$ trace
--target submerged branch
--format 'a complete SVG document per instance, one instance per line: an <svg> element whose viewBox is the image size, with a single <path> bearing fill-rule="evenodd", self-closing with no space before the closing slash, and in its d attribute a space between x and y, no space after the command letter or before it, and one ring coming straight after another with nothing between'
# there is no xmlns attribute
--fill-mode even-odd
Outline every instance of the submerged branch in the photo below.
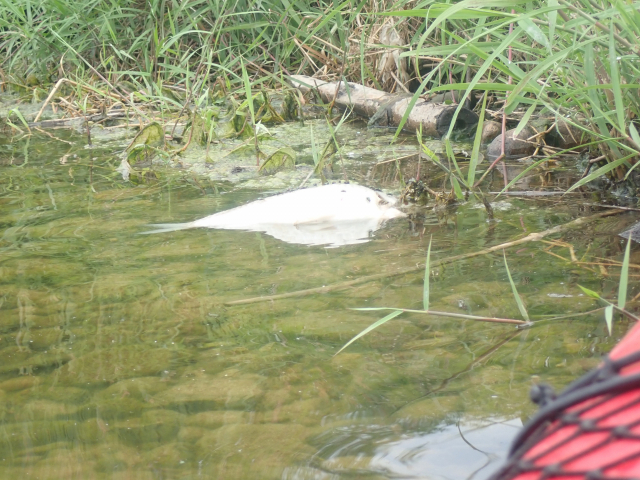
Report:
<svg viewBox="0 0 640 480"><path fill-rule="evenodd" d="M490 247L479 251L458 255L431 261L432 266L434 267L473 257L490 253L533 241L539 241L550 235L562 232L566 230L584 225L600 218L622 213L622 210L610 210L586 217L582 217L569 222L538 233L532 233L522 238ZM295 291L278 295L264 296L225 302L225 306L243 305L303 296L319 293L326 293L350 287L355 285L420 271L424 269L424 264L398 270L394 272L388 272L361 277L356 279L325 286Z"/></svg>

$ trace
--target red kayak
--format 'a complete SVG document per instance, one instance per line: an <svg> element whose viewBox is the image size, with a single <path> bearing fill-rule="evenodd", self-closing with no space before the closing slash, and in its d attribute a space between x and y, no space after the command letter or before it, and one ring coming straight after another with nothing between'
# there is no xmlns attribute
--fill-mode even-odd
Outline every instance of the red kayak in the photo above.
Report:
<svg viewBox="0 0 640 480"><path fill-rule="evenodd" d="M544 479L563 480L640 480L640 323L635 325L619 344L613 349L601 366L573 383L555 398L550 387L540 386L532 388L532 399L542 407L515 439L506 465L491 478L495 480L540 480Z"/></svg>

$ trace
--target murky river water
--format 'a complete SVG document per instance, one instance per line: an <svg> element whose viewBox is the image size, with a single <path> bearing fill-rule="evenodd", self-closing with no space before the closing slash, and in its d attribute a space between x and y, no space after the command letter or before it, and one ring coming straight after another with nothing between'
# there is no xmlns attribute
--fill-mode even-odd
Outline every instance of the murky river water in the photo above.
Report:
<svg viewBox="0 0 640 480"><path fill-rule="evenodd" d="M396 318L334 357L334 353L352 337L385 314L350 310L378 305L422 309L422 271L386 278L337 291L236 306L224 302L312 288L422 264L431 234L433 259L481 249L591 213L572 200L501 199L492 221L482 206L471 202L438 214L424 209L414 222L397 218L378 231L369 243L330 249L287 244L260 233L193 229L158 235L139 235L148 223L188 221L265 196L259 191L196 180L179 172L164 172L160 181L135 186L116 176L117 156L106 149L93 151L93 165L87 150L43 137L1 142L0 159L0 477L52 479L365 479L483 479L497 467L519 425L536 409L528 400L528 389L538 378L560 388L593 367L626 331L628 324L619 320L610 338L600 314L543 322L525 331L510 326L407 314ZM512 274L533 320L590 310L597 304L580 294L577 283L614 298L618 268L571 262L568 246L530 243L506 251ZM434 269L431 284L431 309L520 319L501 255L492 253ZM621 257L623 242L606 220L562 236L584 263ZM370 172L370 165L360 164L351 173ZM383 180L373 175L368 186L375 186ZM614 222L632 222L624 214Z"/></svg>

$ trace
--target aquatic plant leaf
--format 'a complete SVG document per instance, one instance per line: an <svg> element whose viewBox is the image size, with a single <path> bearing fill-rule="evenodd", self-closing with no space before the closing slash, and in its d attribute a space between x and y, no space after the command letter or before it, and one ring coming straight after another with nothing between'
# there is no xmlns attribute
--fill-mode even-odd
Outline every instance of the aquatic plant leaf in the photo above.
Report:
<svg viewBox="0 0 640 480"><path fill-rule="evenodd" d="M275 110L271 103L268 93L262 90L259 95L254 96L254 102L260 104L260 108L256 114L256 118L259 119L259 123L267 124L280 123L284 123L285 121L283 117Z"/></svg>
<svg viewBox="0 0 640 480"><path fill-rule="evenodd" d="M528 322L530 322L529 316L525 306L520 296L517 291L517 289L513 280L507 263L506 257L506 253L503 249L503 253L505 266L512 291L522 317Z"/></svg>
<svg viewBox="0 0 640 480"><path fill-rule="evenodd" d="M289 90L285 95L283 101L283 107L282 116L285 120L289 121L294 120L298 117L298 112L299 102L296 96Z"/></svg>
<svg viewBox="0 0 640 480"><path fill-rule="evenodd" d="M445 151L449 161L453 163L456 170L459 176L460 182L464 184L463 176L462 172L459 167L455 154L452 147L450 139L448 137L444 139L445 147ZM457 198L462 199L462 196ZM465 187L469 188L466 184ZM458 187L459 190L459 184Z"/></svg>
<svg viewBox="0 0 640 480"><path fill-rule="evenodd" d="M266 108L266 112L260 117L260 122L267 124L271 124L284 123L285 121L269 104Z"/></svg>
<svg viewBox="0 0 640 480"><path fill-rule="evenodd" d="M453 175L450 176L451 181L457 200L464 200L464 195L461 188L457 178Z"/></svg>
<svg viewBox="0 0 640 480"><path fill-rule="evenodd" d="M396 310L381 319L375 322L364 330L355 336L340 349L335 355L337 355L354 342L365 335L379 326L396 317L404 312L401 310Z"/></svg>
<svg viewBox="0 0 640 480"><path fill-rule="evenodd" d="M126 149L125 152L129 153L132 150L138 146L142 145L157 148L165 148L165 136L163 127L158 122L152 122L141 130L136 136Z"/></svg>
<svg viewBox="0 0 640 480"><path fill-rule="evenodd" d="M200 145L205 145L207 136L205 121L200 114L196 112L192 116L191 120L185 128L185 137L191 137L192 141L193 141Z"/></svg>
<svg viewBox="0 0 640 480"><path fill-rule="evenodd" d="M261 175L272 175L282 170L295 168L295 161L296 155L294 150L289 147L283 147L271 154L260 167L258 171Z"/></svg>
<svg viewBox="0 0 640 480"><path fill-rule="evenodd" d="M332 166L331 158L337 151L337 149L333 138L330 138L322 151L316 164L314 169L314 173L319 175L324 176L324 170L327 169L331 170Z"/></svg>
<svg viewBox="0 0 640 480"><path fill-rule="evenodd" d="M625 308L626 302L627 293L628 285L628 279L629 261L631 241L631 234L629 236L626 247L622 266L618 292L618 308L622 310Z"/></svg>
<svg viewBox="0 0 640 480"><path fill-rule="evenodd" d="M7 118L8 123L11 123L9 119L9 117L11 114L15 115L23 126L29 131L30 131L30 129L28 123L22 114L19 109L15 108L10 110L9 110Z"/></svg>
<svg viewBox="0 0 640 480"><path fill-rule="evenodd" d="M595 299L599 300L603 300L597 292L591 290L584 287L580 285L577 286L588 296Z"/></svg>
<svg viewBox="0 0 640 480"><path fill-rule="evenodd" d="M238 131L234 122L235 116L234 119L229 120L225 121L221 121L216 123L215 133L216 137L222 139L235 137L238 135ZM244 120L244 117L241 118Z"/></svg>
<svg viewBox="0 0 640 480"><path fill-rule="evenodd" d="M424 283L423 290L423 309L428 312L429 309L430 285L429 286L430 274L430 256L432 241L432 236L431 234L428 247L426 260L425 265Z"/></svg>
<svg viewBox="0 0 640 480"><path fill-rule="evenodd" d="M612 326L613 316L614 306L610 305L605 308L604 312L605 316L605 320L607 327L609 335L613 334L612 333Z"/></svg>

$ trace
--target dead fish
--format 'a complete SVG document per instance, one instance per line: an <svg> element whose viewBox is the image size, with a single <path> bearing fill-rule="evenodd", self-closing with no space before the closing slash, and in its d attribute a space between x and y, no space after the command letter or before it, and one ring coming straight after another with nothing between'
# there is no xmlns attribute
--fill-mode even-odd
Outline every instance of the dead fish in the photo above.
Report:
<svg viewBox="0 0 640 480"><path fill-rule="evenodd" d="M298 190L273 196L196 220L192 222L176 224L154 224L155 230L142 233L160 233L193 228L209 228L233 230L243 230L263 232L285 242L298 244L339 246L369 241L370 234L380 228L387 219L407 216L395 207L396 199L388 195L362 186L350 184L332 184L323 186Z"/></svg>

